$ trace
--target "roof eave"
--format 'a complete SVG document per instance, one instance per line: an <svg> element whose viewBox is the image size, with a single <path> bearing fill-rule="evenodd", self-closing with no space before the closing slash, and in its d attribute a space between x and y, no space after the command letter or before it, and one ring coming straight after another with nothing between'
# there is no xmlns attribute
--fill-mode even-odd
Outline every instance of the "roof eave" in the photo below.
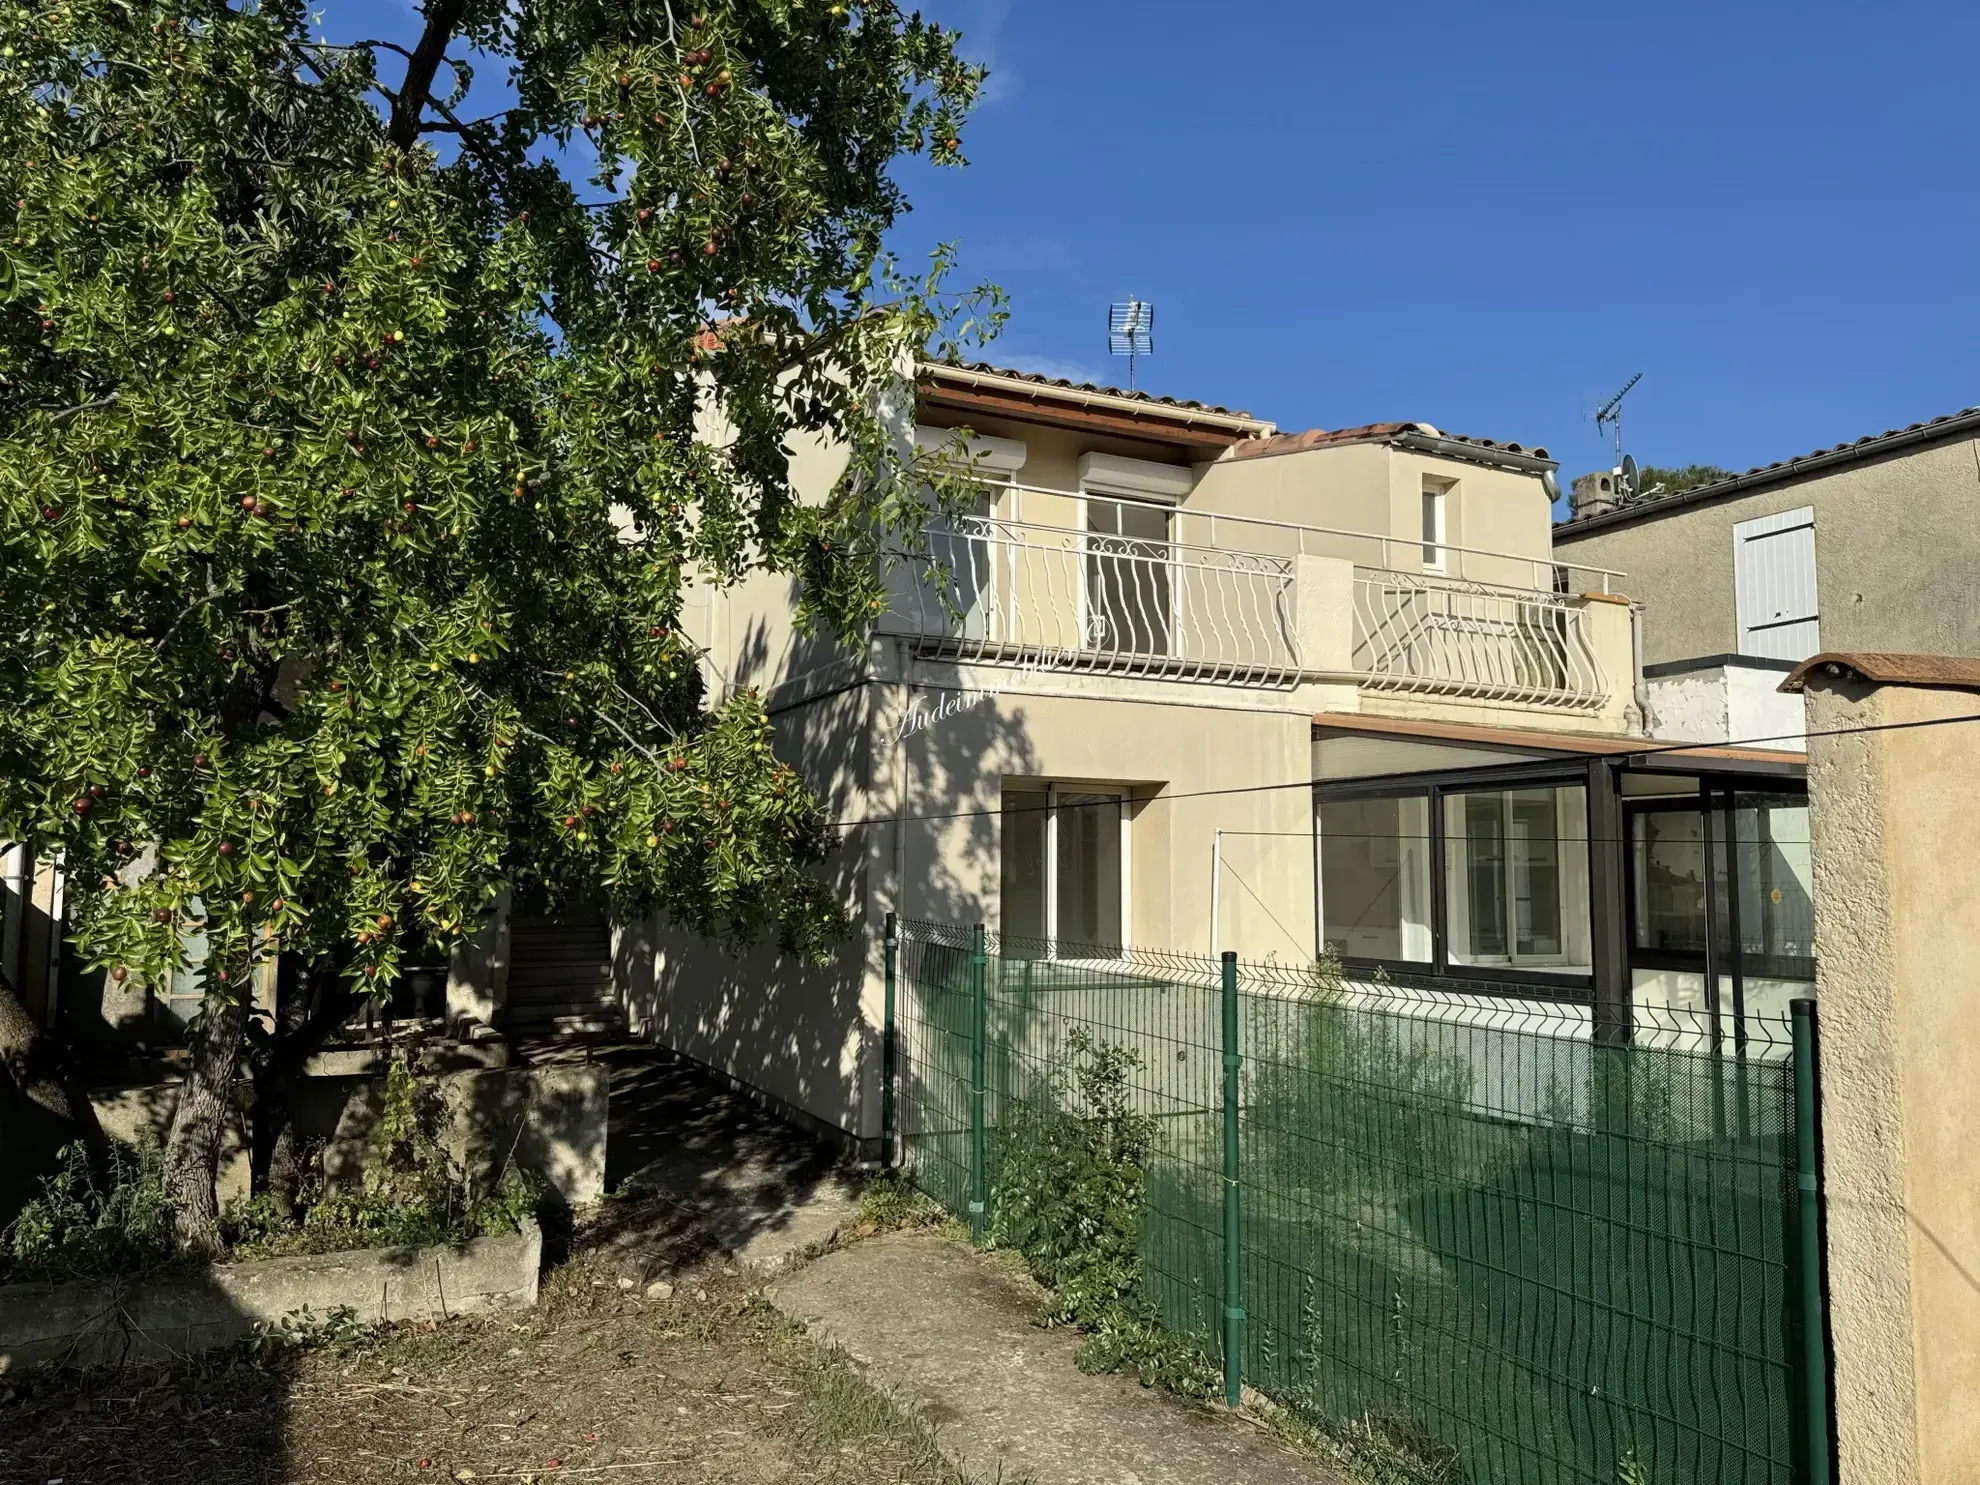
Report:
<svg viewBox="0 0 1980 1485"><path fill-rule="evenodd" d="M1481 445L1465 441L1411 432L1393 435L1389 441L1396 447L1491 467L1532 474L1545 474L1559 469L1558 461L1538 455Z"/></svg>
<svg viewBox="0 0 1980 1485"><path fill-rule="evenodd" d="M1275 424L1245 415L1067 387L933 362L921 365L920 380L924 397L932 388L938 405L947 399L969 411L1005 411L1020 418L1026 411L1084 420L1094 415L1124 431L1138 431L1144 436L1221 446L1273 434Z"/></svg>

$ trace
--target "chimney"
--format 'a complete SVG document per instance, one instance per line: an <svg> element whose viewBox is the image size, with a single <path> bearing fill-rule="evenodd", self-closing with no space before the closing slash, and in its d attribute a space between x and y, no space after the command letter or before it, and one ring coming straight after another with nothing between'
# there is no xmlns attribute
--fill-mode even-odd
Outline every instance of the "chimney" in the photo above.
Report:
<svg viewBox="0 0 1980 1485"><path fill-rule="evenodd" d="M1570 495L1571 520L1599 515L1617 508L1621 504L1616 476L1610 471L1604 470L1585 474L1573 480Z"/></svg>

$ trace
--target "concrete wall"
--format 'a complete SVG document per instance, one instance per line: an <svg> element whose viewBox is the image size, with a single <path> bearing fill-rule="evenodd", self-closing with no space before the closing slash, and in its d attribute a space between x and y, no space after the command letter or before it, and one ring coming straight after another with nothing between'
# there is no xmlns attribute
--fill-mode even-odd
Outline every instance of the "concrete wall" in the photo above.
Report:
<svg viewBox="0 0 1980 1485"><path fill-rule="evenodd" d="M1215 830L1224 828L1223 945L1250 957L1305 958L1314 944L1309 766L1312 707L1309 696L1057 674L1033 690L1007 669L890 661L881 669L895 676L777 718L780 753L805 759L835 818L855 822L827 870L851 916L853 936L828 966L807 966L766 948L735 955L664 924L652 924L653 971L629 999L634 1029L768 1094L801 1115L864 1140L878 1136L878 1046L884 993L877 939L884 914L997 928L1001 922L1002 792L1006 783L1087 783L1128 791L1127 934L1135 945L1210 953L1211 848ZM911 708L928 720L902 735Z"/></svg>
<svg viewBox="0 0 1980 1485"><path fill-rule="evenodd" d="M377 1249L213 1265L190 1272L170 1269L135 1281L110 1280L0 1286L0 1373L41 1365L92 1366L164 1361L246 1339L257 1325L275 1327L306 1308L318 1322L339 1306L353 1310L360 1324L437 1319L501 1309L533 1307L537 1299L542 1235L533 1222L519 1234L475 1239L458 1246Z"/></svg>
<svg viewBox="0 0 1980 1485"><path fill-rule="evenodd" d="M1980 497L1980 444L1960 440L1841 469L1756 492L1689 506L1578 536L1572 524L1555 529L1554 540L1560 558L1626 570L1625 590L1648 603L1645 660L1654 663L1739 650L1733 580L1732 527L1751 518L1813 505L1822 648L1826 650L1980 654L1980 605L1973 582L1975 500Z"/></svg>
<svg viewBox="0 0 1980 1485"><path fill-rule="evenodd" d="M1779 688L1786 674L1782 668L1757 668L1736 664L1722 664L1645 678L1649 714L1647 729L1650 736L1673 741L1720 742L1769 740L1759 745L1789 750L1800 749L1803 730L1803 704L1800 695L1782 693Z"/></svg>
<svg viewBox="0 0 1980 1485"><path fill-rule="evenodd" d="M1980 695L1967 691L1872 687L1850 679L1816 677L1808 687L1809 775L1822 1036L1821 1093L1840 1472L1844 1485L1969 1485L1980 1472L1980 1205L1980 843L1963 803L1980 773L1980 725L1902 726L1980 713Z"/></svg>

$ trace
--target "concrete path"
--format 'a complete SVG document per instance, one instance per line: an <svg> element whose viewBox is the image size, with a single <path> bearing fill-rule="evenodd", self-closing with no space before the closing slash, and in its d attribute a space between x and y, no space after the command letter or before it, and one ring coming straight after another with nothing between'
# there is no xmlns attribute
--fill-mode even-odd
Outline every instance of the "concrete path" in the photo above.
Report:
<svg viewBox="0 0 1980 1485"><path fill-rule="evenodd" d="M1038 1485L1339 1485L1340 1476L1287 1450L1256 1425L1212 1410L1192 1408L1129 1377L1086 1375L1075 1368L1076 1334L1037 1327L1038 1291L995 1261L930 1233L901 1233L863 1241L809 1263L775 1284L768 1295L779 1308L844 1348L877 1380L917 1405L934 1425L943 1448L983 1481Z"/></svg>

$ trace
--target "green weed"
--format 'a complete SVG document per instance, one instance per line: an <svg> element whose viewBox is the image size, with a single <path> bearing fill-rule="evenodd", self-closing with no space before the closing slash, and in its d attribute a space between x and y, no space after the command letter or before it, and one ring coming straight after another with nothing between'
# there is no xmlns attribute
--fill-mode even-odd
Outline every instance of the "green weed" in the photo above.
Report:
<svg viewBox="0 0 1980 1485"><path fill-rule="evenodd" d="M0 1234L0 1282L71 1279L143 1272L175 1257L171 1208L165 1194L163 1153L154 1141L130 1147L113 1147L101 1169L92 1163L87 1147L78 1141L60 1150L58 1169L42 1181L41 1191Z"/></svg>

